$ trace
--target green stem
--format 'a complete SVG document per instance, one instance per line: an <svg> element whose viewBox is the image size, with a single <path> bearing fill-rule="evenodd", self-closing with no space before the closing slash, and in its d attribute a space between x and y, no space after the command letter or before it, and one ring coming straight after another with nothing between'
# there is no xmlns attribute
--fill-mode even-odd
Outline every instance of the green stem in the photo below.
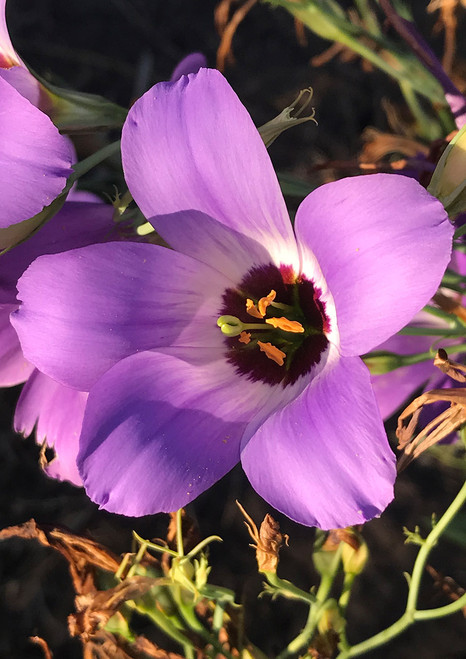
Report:
<svg viewBox="0 0 466 659"><path fill-rule="evenodd" d="M323 573L319 588L315 597L315 603L310 606L308 617L305 626L299 635L289 643L287 647L277 656L277 659L283 659L297 653L304 647L309 646L311 640L321 616L326 606L327 600L340 566L342 548L344 543L340 543L339 547L335 553L332 563L327 572Z"/></svg>
<svg viewBox="0 0 466 659"><path fill-rule="evenodd" d="M457 239L466 234L466 224L464 224L457 229L454 234L453 239Z"/></svg>
<svg viewBox="0 0 466 659"><path fill-rule="evenodd" d="M74 165L73 169L74 171L68 180L69 187L79 178L108 158L120 152L120 140L118 140L108 145L107 145L87 158Z"/></svg>
<svg viewBox="0 0 466 659"><path fill-rule="evenodd" d="M178 509L176 513L176 538L177 550L178 556L183 557L184 555L184 551L182 531L182 509Z"/></svg>
<svg viewBox="0 0 466 659"><path fill-rule="evenodd" d="M417 621L434 619L449 615L461 609L466 604L466 594L457 600L445 606L430 610L416 610L417 601L422 577L429 554L442 534L466 501L466 481L460 491L442 517L426 538L422 545L416 558L411 579L410 579L407 603L405 612L395 623L372 637L358 644L343 650L336 659L349 659L366 653L385 644L400 634Z"/></svg>
<svg viewBox="0 0 466 659"><path fill-rule="evenodd" d="M404 329L400 330L399 334L403 335L424 336L436 336L456 338L460 336L457 330L449 329L434 328L418 327L405 327Z"/></svg>

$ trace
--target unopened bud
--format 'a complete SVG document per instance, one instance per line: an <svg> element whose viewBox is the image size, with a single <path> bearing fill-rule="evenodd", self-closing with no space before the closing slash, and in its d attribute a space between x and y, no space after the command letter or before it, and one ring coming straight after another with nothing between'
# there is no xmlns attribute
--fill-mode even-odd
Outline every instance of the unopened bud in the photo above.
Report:
<svg viewBox="0 0 466 659"><path fill-rule="evenodd" d="M343 544L341 557L342 559L343 568L346 574L350 574L356 576L362 572L366 564L369 557L369 553L367 545L361 535L352 529L349 533L351 534L351 543L347 539Z"/></svg>
<svg viewBox="0 0 466 659"><path fill-rule="evenodd" d="M394 370L404 365L403 360L403 356L386 351L375 351L363 356L363 360L372 375L380 375Z"/></svg>
<svg viewBox="0 0 466 659"><path fill-rule="evenodd" d="M439 161L433 174L432 179L427 190L441 201L450 216L454 217L462 212L466 211L466 124L451 141L446 148Z"/></svg>

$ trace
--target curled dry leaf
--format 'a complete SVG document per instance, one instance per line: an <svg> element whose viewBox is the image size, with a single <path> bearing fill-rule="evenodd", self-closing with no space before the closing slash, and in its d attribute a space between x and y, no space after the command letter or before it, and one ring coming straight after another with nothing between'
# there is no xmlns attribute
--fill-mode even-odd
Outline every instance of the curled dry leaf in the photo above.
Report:
<svg viewBox="0 0 466 659"><path fill-rule="evenodd" d="M279 551L283 544L288 545L289 536L285 534L281 534L279 530L279 524L268 513L264 519L259 530L252 519L238 501L236 502L245 519L245 524L251 537L255 544L249 545L255 548L259 572L276 572L279 560Z"/></svg>
<svg viewBox="0 0 466 659"><path fill-rule="evenodd" d="M10 527L0 531L0 540L15 537L38 540L42 545L50 547L58 551L67 559L75 591L79 595L96 592L96 587L94 581L94 568L99 568L105 571L115 573L119 566L119 560L113 553L101 545L88 538L74 534L63 528L37 524L33 518L23 525Z"/></svg>
<svg viewBox="0 0 466 659"><path fill-rule="evenodd" d="M137 600L143 597L153 586L157 585L158 580L148 577L135 576L126 579L115 587L102 591L98 591L94 594L78 595L75 600L77 613L69 615L68 622L71 636L78 636L86 642L99 628L104 626L127 600Z"/></svg>
<svg viewBox="0 0 466 659"><path fill-rule="evenodd" d="M397 449L404 451L398 463L398 471L402 470L414 459L426 450L460 428L466 421L466 389L446 389L432 390L423 394L412 402L402 413L399 417L396 433L399 443ZM449 407L429 423L416 436L415 432L418 420L423 407L436 402L444 402L449 403Z"/></svg>

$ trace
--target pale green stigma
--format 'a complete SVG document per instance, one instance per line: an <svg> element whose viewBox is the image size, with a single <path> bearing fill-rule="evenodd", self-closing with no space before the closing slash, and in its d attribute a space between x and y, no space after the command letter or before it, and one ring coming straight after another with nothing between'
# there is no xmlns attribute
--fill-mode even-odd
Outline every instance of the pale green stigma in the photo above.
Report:
<svg viewBox="0 0 466 659"><path fill-rule="evenodd" d="M244 328L244 324L236 317L229 315L223 315L218 318L217 324L220 328L223 334L232 337L240 335Z"/></svg>

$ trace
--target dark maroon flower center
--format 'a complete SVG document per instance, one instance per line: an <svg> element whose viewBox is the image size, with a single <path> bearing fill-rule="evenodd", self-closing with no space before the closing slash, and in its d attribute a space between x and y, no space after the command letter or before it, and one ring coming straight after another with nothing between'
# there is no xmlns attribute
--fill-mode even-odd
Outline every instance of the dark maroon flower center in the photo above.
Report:
<svg viewBox="0 0 466 659"><path fill-rule="evenodd" d="M270 265L252 268L236 288L227 289L223 296L223 302L218 323L224 333L228 360L235 366L238 373L255 381L259 380L271 384L291 385L318 364L329 343L326 335L330 329L329 319L325 312L325 303L321 301L321 291L302 275L297 277L291 267Z"/></svg>

